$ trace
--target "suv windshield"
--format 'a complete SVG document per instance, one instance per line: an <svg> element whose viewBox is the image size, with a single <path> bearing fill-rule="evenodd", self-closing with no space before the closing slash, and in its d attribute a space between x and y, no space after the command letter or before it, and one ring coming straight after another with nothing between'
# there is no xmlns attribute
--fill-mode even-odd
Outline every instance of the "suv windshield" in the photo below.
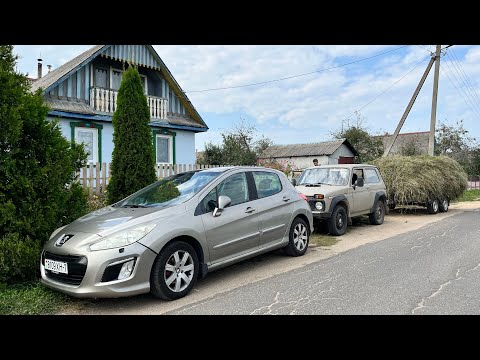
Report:
<svg viewBox="0 0 480 360"><path fill-rule="evenodd" d="M326 168L318 167L304 170L297 183L297 185L319 185L323 184L332 185L345 186L348 184L349 174L349 170L346 168Z"/></svg>
<svg viewBox="0 0 480 360"><path fill-rule="evenodd" d="M184 173L178 174L165 178L146 187L137 192L118 203L114 206L121 207L164 207L182 203L190 199L214 179L222 173L220 172L215 172L201 171L197 172L191 171Z"/></svg>

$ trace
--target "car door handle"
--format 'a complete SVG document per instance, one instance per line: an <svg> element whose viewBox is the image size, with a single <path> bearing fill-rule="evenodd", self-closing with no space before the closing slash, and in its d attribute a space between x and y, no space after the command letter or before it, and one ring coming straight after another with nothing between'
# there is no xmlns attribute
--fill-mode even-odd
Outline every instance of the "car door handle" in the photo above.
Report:
<svg viewBox="0 0 480 360"><path fill-rule="evenodd" d="M245 213L251 213L255 211L257 209L250 207L248 207L245 211Z"/></svg>
<svg viewBox="0 0 480 360"><path fill-rule="evenodd" d="M285 196L281 199L286 202L290 200L291 199L287 196Z"/></svg>

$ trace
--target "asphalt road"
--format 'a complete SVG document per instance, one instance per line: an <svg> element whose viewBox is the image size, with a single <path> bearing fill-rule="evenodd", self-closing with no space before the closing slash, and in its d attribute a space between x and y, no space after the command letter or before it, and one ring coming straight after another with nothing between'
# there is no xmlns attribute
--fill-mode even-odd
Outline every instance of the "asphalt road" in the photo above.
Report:
<svg viewBox="0 0 480 360"><path fill-rule="evenodd" d="M468 210L417 230L343 252L335 256L257 282L251 283L168 312L168 314L389 314L480 314L480 210Z"/></svg>

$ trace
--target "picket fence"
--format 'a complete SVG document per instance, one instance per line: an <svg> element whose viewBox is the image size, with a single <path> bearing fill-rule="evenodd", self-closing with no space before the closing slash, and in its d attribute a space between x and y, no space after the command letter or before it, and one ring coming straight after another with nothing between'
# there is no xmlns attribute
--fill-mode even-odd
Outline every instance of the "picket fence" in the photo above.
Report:
<svg viewBox="0 0 480 360"><path fill-rule="evenodd" d="M83 188L88 190L90 196L94 194L100 195L104 193L110 177L110 163L103 162L102 164L98 163L90 163L86 166L80 169L80 170L77 174L77 178L83 187ZM188 171L199 169L211 168L224 166L226 165L211 165L189 164L156 164L155 169L156 175L158 179Z"/></svg>

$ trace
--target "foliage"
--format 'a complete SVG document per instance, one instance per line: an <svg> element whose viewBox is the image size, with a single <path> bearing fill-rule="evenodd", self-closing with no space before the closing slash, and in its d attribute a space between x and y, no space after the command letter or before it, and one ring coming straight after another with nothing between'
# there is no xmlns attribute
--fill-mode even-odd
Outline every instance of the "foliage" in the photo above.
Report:
<svg viewBox="0 0 480 360"><path fill-rule="evenodd" d="M114 131L113 137L114 149L112 154L111 173L110 181L108 185L108 203L114 203L150 184L156 180L154 165L155 161L151 130L149 126L150 114L147 100L137 67L130 66L123 74L122 81L118 93L117 107L112 120Z"/></svg>
<svg viewBox="0 0 480 360"><path fill-rule="evenodd" d="M464 193L457 198L456 201L479 201L480 199L480 189L472 189L464 191Z"/></svg>
<svg viewBox="0 0 480 360"><path fill-rule="evenodd" d="M448 156L458 161L467 173L469 175L480 175L480 148L473 137L469 136L469 131L464 128L462 120L456 122L456 125L448 125L444 123L440 123L436 131L435 154Z"/></svg>
<svg viewBox="0 0 480 360"><path fill-rule="evenodd" d="M406 156L395 155L381 158L372 162L379 168L386 186L389 198L400 204L405 204L411 201L417 201L421 202L436 198L454 199L463 193L467 185L467 175L457 161L445 156L433 156L425 155L404 157Z"/></svg>
<svg viewBox="0 0 480 360"><path fill-rule="evenodd" d="M11 233L3 236L0 240L0 282L3 282L11 284L16 282L29 281L35 279L39 269L41 250L41 246L40 241L31 239L30 237L23 238L18 234Z"/></svg>
<svg viewBox="0 0 480 360"><path fill-rule="evenodd" d="M288 177L293 174L293 166L290 161L284 160L278 160L274 158L269 158L271 159L258 159L257 161L257 165L275 169L281 171Z"/></svg>
<svg viewBox="0 0 480 360"><path fill-rule="evenodd" d="M11 46L0 45L0 165L0 228L0 234L18 234L19 239L34 239L42 244L47 240L52 231L78 217L86 209L86 197L73 182L75 178L75 174L86 161L86 156L83 146L71 143L63 137L58 122L47 119L48 107L44 104L41 90L31 94L29 83L24 75L16 73L14 69L17 59L13 54Z"/></svg>
<svg viewBox="0 0 480 360"><path fill-rule="evenodd" d="M65 302L67 300L67 296L58 292L55 292L45 287L37 281L14 285L12 286L0 283L0 315L32 315L55 314L58 310Z"/></svg>
<svg viewBox="0 0 480 360"><path fill-rule="evenodd" d="M272 144L271 140L262 136L260 139L255 140L256 136L256 127L248 125L243 121L236 125L233 130L221 134L223 141L221 145L216 145L210 142L205 145L205 152L200 164L219 165L255 165L258 157L266 148Z"/></svg>
<svg viewBox="0 0 480 360"><path fill-rule="evenodd" d="M342 123L342 128L332 133L335 138L338 139L346 138L348 141L357 151L359 155L355 157L355 163L367 163L381 156L384 152L382 138L378 136L370 135L366 128L363 125L364 119L359 112L355 112L357 118L355 124L346 123L348 125L344 128Z"/></svg>
<svg viewBox="0 0 480 360"><path fill-rule="evenodd" d="M91 212L102 208L108 205L107 202L107 195L105 194L98 194L100 195L93 193L88 199L87 205L88 207L88 212Z"/></svg>

